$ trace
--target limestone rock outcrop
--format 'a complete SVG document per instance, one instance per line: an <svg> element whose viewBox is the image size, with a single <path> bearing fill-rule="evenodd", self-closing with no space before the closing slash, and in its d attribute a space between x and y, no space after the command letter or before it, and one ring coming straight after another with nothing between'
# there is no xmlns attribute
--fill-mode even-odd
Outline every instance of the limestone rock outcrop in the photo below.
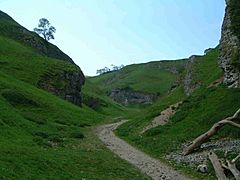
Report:
<svg viewBox="0 0 240 180"><path fill-rule="evenodd" d="M186 74L185 75L183 79L183 83L184 91L187 96L191 95L195 89L196 89L201 85L200 82L195 82L193 77L194 75L194 68L193 68L197 60L196 56L194 55L190 57L185 67Z"/></svg>
<svg viewBox="0 0 240 180"><path fill-rule="evenodd" d="M79 69L78 71L70 72L62 72L57 74L53 76L50 76L46 75L39 81L38 86L43 89L53 94L71 102L76 105L80 106L82 102L82 98L81 89L85 81L84 75L83 74L81 70Z"/></svg>
<svg viewBox="0 0 240 180"><path fill-rule="evenodd" d="M130 105L139 104L152 104L154 100L157 96L158 95L134 91L131 89L129 88L119 89L120 88L112 90L109 96L115 101L126 106Z"/></svg>
<svg viewBox="0 0 240 180"><path fill-rule="evenodd" d="M240 3L235 0L226 0L227 5L224 19L222 27L221 37L220 44L220 52L219 63L224 72L224 84L225 84L230 88L235 88L240 87L240 33L239 29L240 25L239 19L240 15Z"/></svg>

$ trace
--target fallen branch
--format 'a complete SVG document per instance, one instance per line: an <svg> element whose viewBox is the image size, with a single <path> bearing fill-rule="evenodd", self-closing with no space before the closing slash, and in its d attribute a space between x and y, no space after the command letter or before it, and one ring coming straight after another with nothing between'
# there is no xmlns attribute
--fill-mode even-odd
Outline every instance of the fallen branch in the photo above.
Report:
<svg viewBox="0 0 240 180"><path fill-rule="evenodd" d="M240 157L240 153L239 155L235 157L232 161L232 163L235 163Z"/></svg>
<svg viewBox="0 0 240 180"><path fill-rule="evenodd" d="M216 123L212 126L210 130L209 130L205 133L196 138L191 144L191 145L188 146L184 152L184 155L187 155L193 152L194 150L198 148L206 141L218 132L223 126L228 124L238 128L240 128L240 124L233 122L233 120L237 119L240 113L240 108L233 116L229 117L226 118Z"/></svg>
<svg viewBox="0 0 240 180"><path fill-rule="evenodd" d="M234 159L230 161L231 160L226 160L227 166L223 161L222 163L222 167L226 169L231 171L234 176L236 180L240 180L240 172L236 167L235 161L236 162L240 157L240 153L239 155L234 158Z"/></svg>
<svg viewBox="0 0 240 180"><path fill-rule="evenodd" d="M240 180L240 171L236 168L236 164L234 163L231 162L233 161L226 160L227 162L227 166L228 164L229 169L232 173L234 176L236 180Z"/></svg>
<svg viewBox="0 0 240 180"><path fill-rule="evenodd" d="M211 162L216 173L216 175L218 179L219 180L226 180L228 179L224 173L224 169L223 169L221 164L217 156L214 152L210 152L208 155L209 158Z"/></svg>

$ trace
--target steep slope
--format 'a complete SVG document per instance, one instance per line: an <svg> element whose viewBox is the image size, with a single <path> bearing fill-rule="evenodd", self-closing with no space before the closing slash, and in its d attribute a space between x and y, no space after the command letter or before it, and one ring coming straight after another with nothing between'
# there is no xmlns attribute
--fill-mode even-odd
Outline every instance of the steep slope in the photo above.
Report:
<svg viewBox="0 0 240 180"><path fill-rule="evenodd" d="M120 70L108 73L95 77L89 78L90 81L98 85L107 95L111 97L115 100L125 105L138 104L152 104L157 97L165 95L169 91L176 86L180 74L184 69L186 62L186 60L179 60L177 61L163 61L151 62L143 64L136 64L127 66Z"/></svg>
<svg viewBox="0 0 240 180"><path fill-rule="evenodd" d="M111 112L111 101L106 100L110 108L102 110L105 113L99 113L84 105L81 108L59 98L53 95L59 96L72 102L79 106L81 102L81 87L84 82L84 77L80 68L76 65L56 47L44 41L35 34L28 31L19 25L11 18L4 13L0 12L0 118L0 145L1 149L0 166L0 179L91 179L124 179L129 178L136 179L148 179L143 174L126 162L115 156L100 143L95 136L93 129L98 124L106 121L110 121L112 117L107 112ZM123 111L116 104L116 111ZM44 47L48 48L46 52L41 52Z"/></svg>
<svg viewBox="0 0 240 180"><path fill-rule="evenodd" d="M0 167L0 177L3 179L60 179L90 178L91 179L124 179L129 177L141 179L145 178L137 170L125 162L114 156L97 140L91 129L98 123L103 121L106 117L84 106L80 108L33 86L0 72L0 144L1 148Z"/></svg>
<svg viewBox="0 0 240 180"><path fill-rule="evenodd" d="M228 0L227 3L226 11L223 24L222 27L222 34L220 44L220 58L219 62L221 66L224 71L224 83L229 87L240 87L240 29L240 5L238 1L236 0Z"/></svg>
<svg viewBox="0 0 240 180"><path fill-rule="evenodd" d="M191 82L198 83L198 87L187 96L184 94L185 84L181 85L174 90L168 95L161 98L152 106L144 110L140 113L134 115L130 117L132 120L120 127L117 131L118 135L137 146L141 149L157 158L159 158L165 161L166 155L173 151L180 150L181 152L183 143L189 142L199 135L207 130L216 122L224 118L233 114L240 106L240 101L236 101L240 98L240 93L239 89L229 89L222 85L219 85L219 78L221 81L222 71L218 64L218 48L214 49L204 56L197 58L191 70L186 69L183 73L183 82L187 73L191 72ZM151 121L169 106L183 100L183 104L178 108L176 113L170 118L170 122L166 125L153 128L142 134L141 133L144 128L151 123ZM228 138L239 138L240 134L239 130L237 128L229 127L225 127L218 135L215 139ZM205 178L212 178L211 176L205 177L195 173L194 165L189 171L183 164L178 164L177 167L189 173L193 174L200 179ZM176 164L175 160L172 164Z"/></svg>
<svg viewBox="0 0 240 180"><path fill-rule="evenodd" d="M39 53L43 55L45 55L52 58L62 60L74 64L73 60L56 46L46 41L37 34L28 30L19 24L12 18L4 12L0 11L0 24L1 22L0 33L1 35L17 41L34 49Z"/></svg>
<svg viewBox="0 0 240 180"><path fill-rule="evenodd" d="M206 87L210 85L210 84L213 86L218 84L222 82L222 78L223 74L221 70L218 66L218 62L215 60L218 58L219 52L219 47L217 46L218 47L212 49L204 56L191 56L188 61L186 65L185 69L182 75L182 80L185 94L189 96L193 92L200 87Z"/></svg>
<svg viewBox="0 0 240 180"><path fill-rule="evenodd" d="M55 46L47 42L36 34L27 30L18 24L10 17L6 14L0 11L0 25L1 23L0 32L0 70L7 74L14 76L18 79L34 85L50 92L77 105L81 105L81 88L84 83L85 78L80 68L74 64L72 60Z"/></svg>

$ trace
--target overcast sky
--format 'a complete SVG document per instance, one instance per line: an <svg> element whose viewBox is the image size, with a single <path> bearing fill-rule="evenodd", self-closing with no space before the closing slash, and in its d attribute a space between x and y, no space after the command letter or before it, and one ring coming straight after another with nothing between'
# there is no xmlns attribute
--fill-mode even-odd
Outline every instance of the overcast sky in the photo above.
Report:
<svg viewBox="0 0 240 180"><path fill-rule="evenodd" d="M23 26L31 30L38 25L38 20L43 17L47 18L50 22L57 30L55 37L56 39L51 41L72 58L81 68L85 75L95 75L97 69L113 64L116 65L146 62L154 60L177 59L187 57L194 54L203 54L204 50L210 47L214 47L218 44L220 37L221 25L223 20L225 5L225 0L40 0L0 0L0 9L7 13Z"/></svg>

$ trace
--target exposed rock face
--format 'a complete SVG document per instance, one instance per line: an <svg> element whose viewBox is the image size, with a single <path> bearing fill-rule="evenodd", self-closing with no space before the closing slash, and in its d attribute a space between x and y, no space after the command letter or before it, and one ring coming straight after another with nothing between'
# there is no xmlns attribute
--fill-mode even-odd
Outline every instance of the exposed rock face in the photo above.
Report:
<svg viewBox="0 0 240 180"><path fill-rule="evenodd" d="M51 76L46 75L38 82L39 87L49 92L73 103L73 104L80 105L82 101L81 88L85 81L84 75L83 74L81 70L79 68L79 71L69 72L64 72Z"/></svg>
<svg viewBox="0 0 240 180"><path fill-rule="evenodd" d="M240 34L238 35L237 31L234 31L233 24L234 18L235 18L240 15L240 11L235 11L231 9L239 6L238 2L235 4L231 4L236 2L232 0L227 0L226 2L227 4L226 11L223 24L222 27L222 31L220 43L220 52L219 63L224 72L224 85L225 83L228 87L237 88L235 87L240 87L240 65L239 67L240 61L240 40L239 38ZM236 14L231 14L231 13L235 13ZM236 24L234 24L235 28Z"/></svg>
<svg viewBox="0 0 240 180"><path fill-rule="evenodd" d="M194 55L190 57L186 65L186 73L183 79L183 84L185 93L187 96L191 95L191 93L201 85L200 82L194 82L193 77L193 67L196 62L197 61L196 56L194 56Z"/></svg>
<svg viewBox="0 0 240 180"><path fill-rule="evenodd" d="M139 92L134 91L129 88L124 88L126 89L114 89L110 94L110 96L113 100L126 106L128 105L135 104L152 104L153 101L156 97L156 95L152 94L150 94Z"/></svg>

